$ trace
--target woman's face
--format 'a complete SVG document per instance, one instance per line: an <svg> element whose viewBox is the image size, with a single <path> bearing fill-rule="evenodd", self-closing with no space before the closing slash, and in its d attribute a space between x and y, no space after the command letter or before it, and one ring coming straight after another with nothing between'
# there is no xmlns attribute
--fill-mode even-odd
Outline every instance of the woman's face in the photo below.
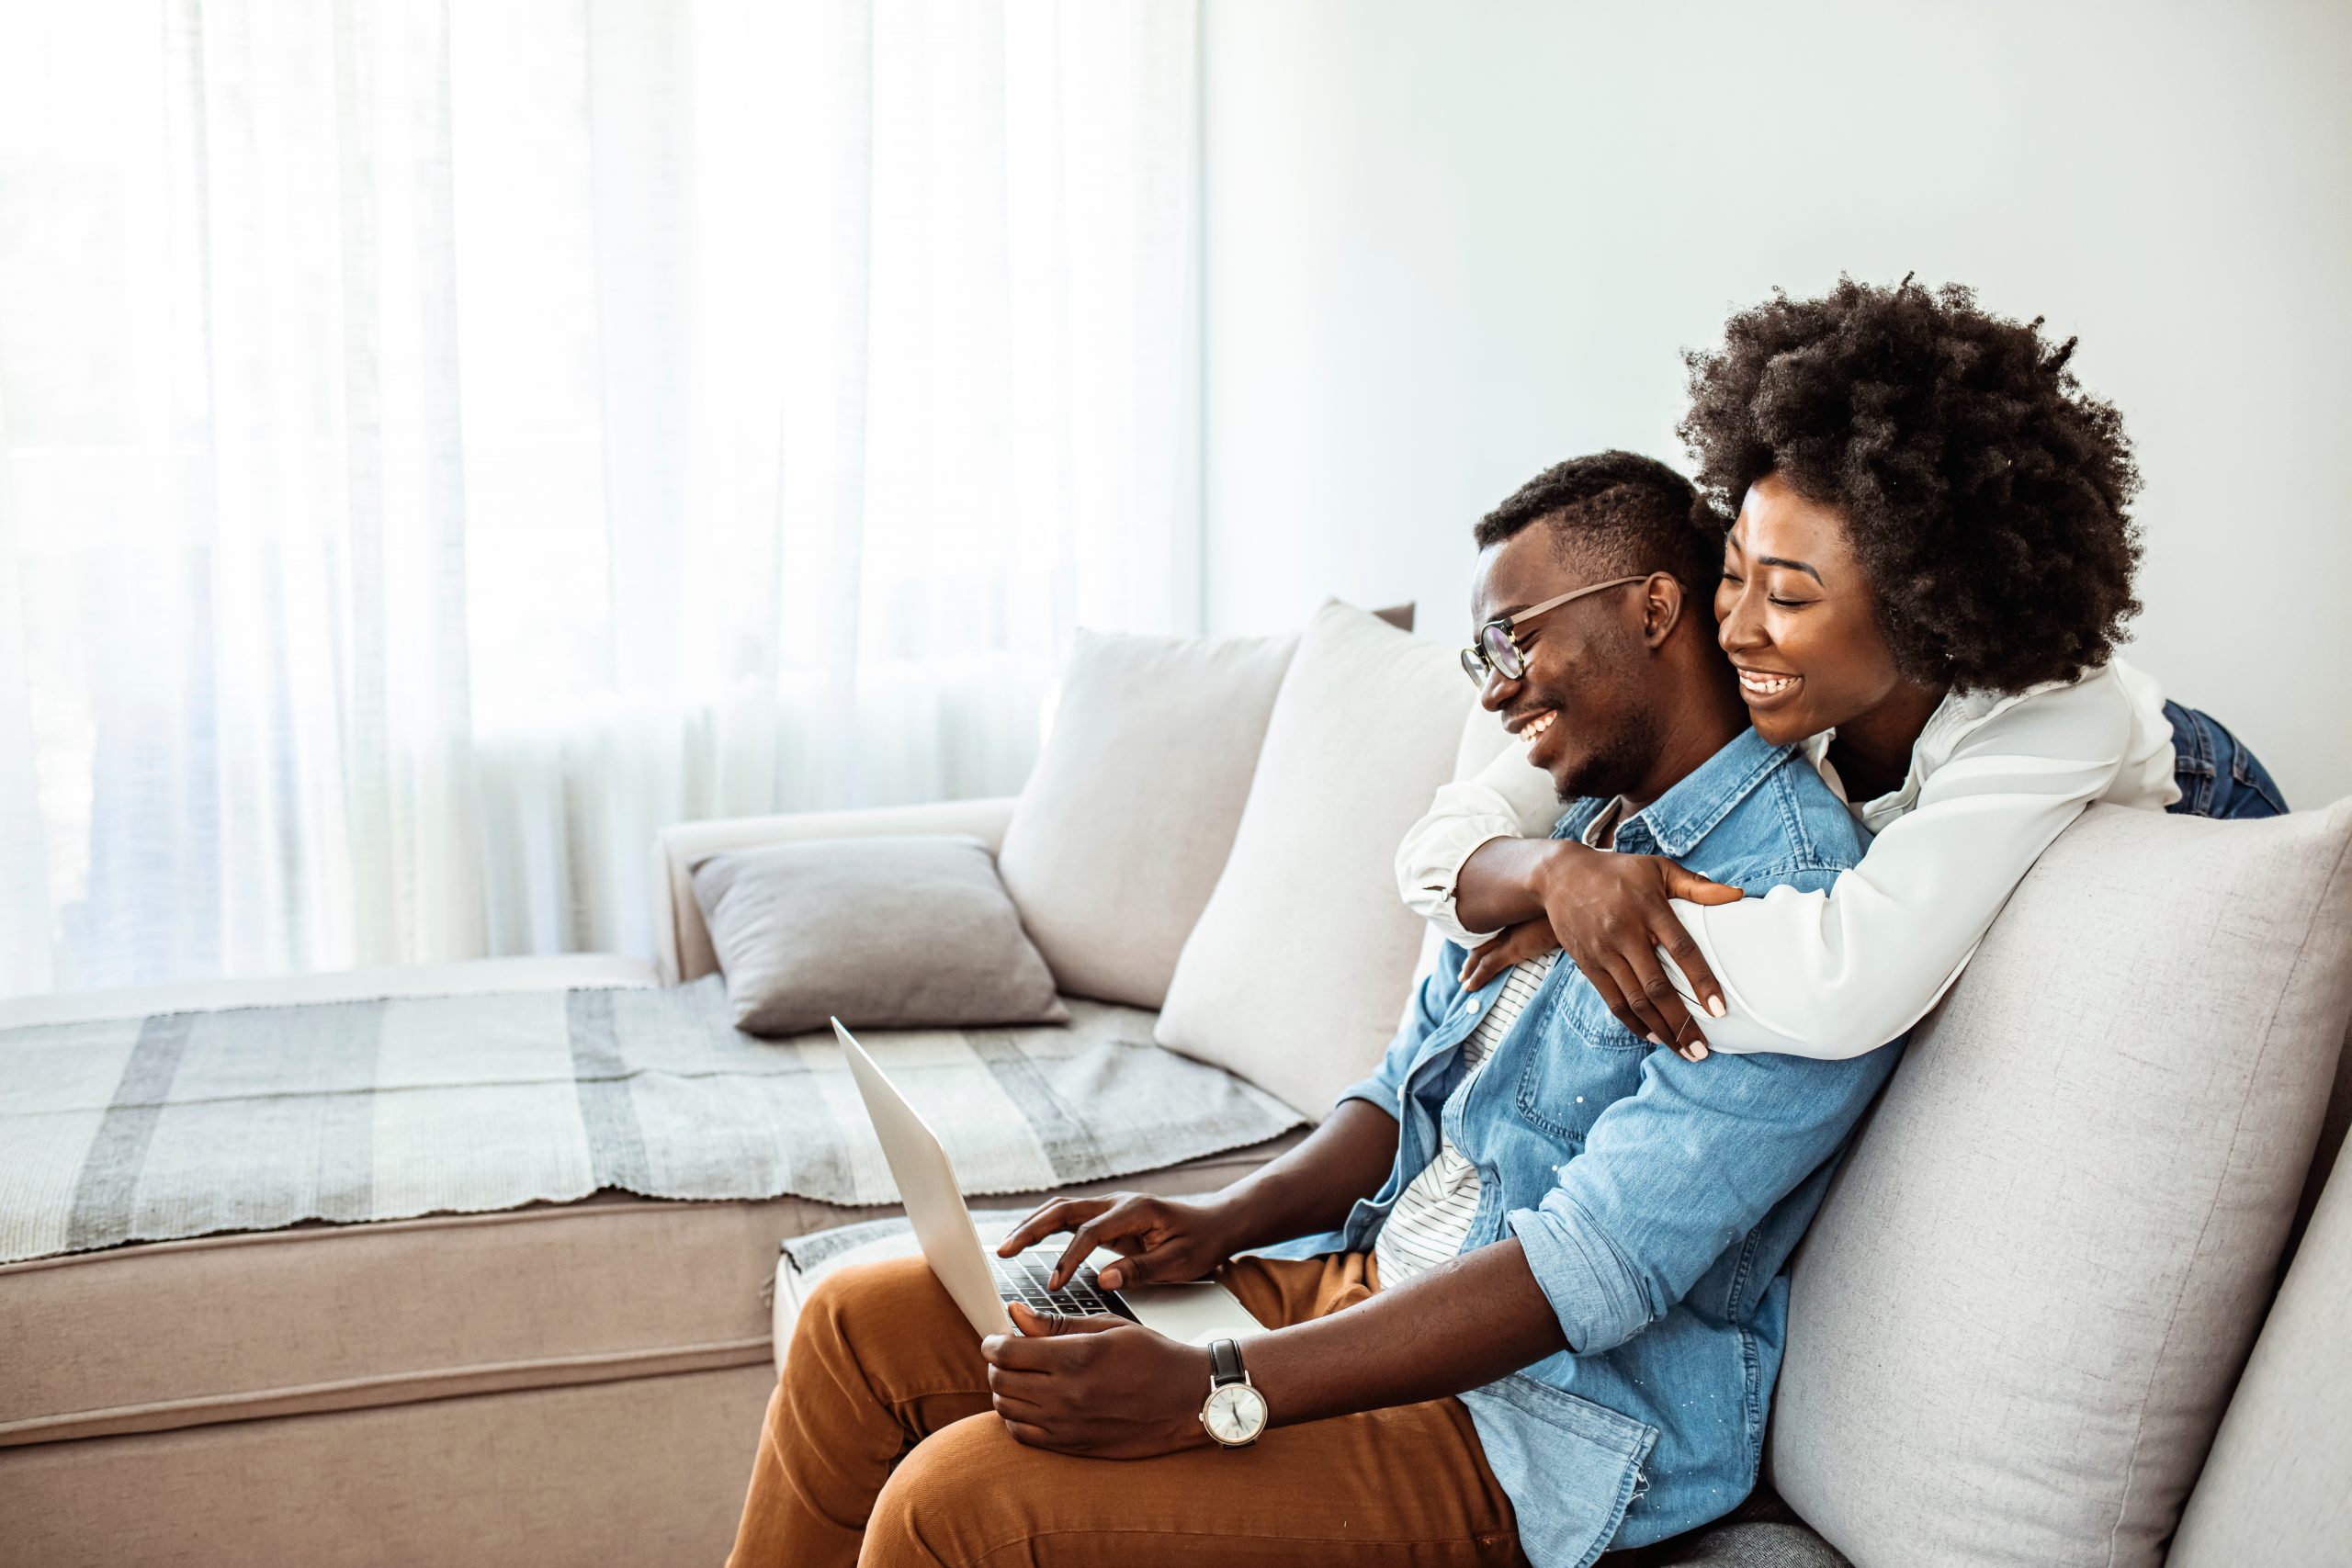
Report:
<svg viewBox="0 0 2352 1568"><path fill-rule="evenodd" d="M1874 590L1849 547L1838 510L1804 498L1770 473L1750 487L1726 542L1724 574L1714 597L1720 644L1738 672L1740 690L1758 735L1776 744L1791 743L1842 725L1883 705L1904 683L1878 626Z"/></svg>

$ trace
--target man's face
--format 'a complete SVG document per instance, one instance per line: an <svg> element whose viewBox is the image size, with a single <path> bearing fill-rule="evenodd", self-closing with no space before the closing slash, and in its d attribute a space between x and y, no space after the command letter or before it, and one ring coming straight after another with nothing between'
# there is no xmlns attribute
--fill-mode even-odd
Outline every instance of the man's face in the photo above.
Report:
<svg viewBox="0 0 2352 1568"><path fill-rule="evenodd" d="M1659 745L1650 687L1654 666L1639 631L1643 595L1638 584L1578 598L1514 629L1526 671L1519 680L1490 674L1480 700L1527 744L1528 760L1550 774L1561 798L1610 797L1635 789L1647 775ZM1616 575L1560 558L1549 523L1540 520L1482 553L1474 586L1473 615L1477 625Z"/></svg>

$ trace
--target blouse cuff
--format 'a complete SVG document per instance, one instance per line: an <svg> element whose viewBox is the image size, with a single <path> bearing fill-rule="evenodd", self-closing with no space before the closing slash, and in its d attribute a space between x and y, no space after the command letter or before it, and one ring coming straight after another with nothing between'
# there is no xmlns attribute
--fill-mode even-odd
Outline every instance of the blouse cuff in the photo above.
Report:
<svg viewBox="0 0 2352 1568"><path fill-rule="evenodd" d="M1471 931L1461 922L1455 899L1461 867L1478 848L1494 839L1516 836L1517 823L1502 818L1453 818L1427 823L1409 836L1398 855L1397 871L1400 894L1405 903L1448 940L1469 949L1493 938L1499 931Z"/></svg>

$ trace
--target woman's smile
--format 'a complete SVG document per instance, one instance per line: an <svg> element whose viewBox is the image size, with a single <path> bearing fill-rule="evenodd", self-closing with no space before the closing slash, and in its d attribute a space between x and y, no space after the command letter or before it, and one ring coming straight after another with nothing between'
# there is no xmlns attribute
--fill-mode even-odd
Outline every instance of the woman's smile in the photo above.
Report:
<svg viewBox="0 0 2352 1568"><path fill-rule="evenodd" d="M1800 675L1759 670L1736 664L1742 697L1752 710L1770 709L1794 701L1804 678Z"/></svg>

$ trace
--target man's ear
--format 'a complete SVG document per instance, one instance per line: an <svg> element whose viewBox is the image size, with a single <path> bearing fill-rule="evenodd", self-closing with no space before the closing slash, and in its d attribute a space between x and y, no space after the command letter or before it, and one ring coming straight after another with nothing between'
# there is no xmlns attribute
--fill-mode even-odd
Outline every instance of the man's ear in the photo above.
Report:
<svg viewBox="0 0 2352 1568"><path fill-rule="evenodd" d="M1686 594L1679 581L1668 573L1655 572L1644 583L1640 598L1643 616L1643 635L1645 647L1655 650L1663 646L1681 620L1687 609Z"/></svg>

